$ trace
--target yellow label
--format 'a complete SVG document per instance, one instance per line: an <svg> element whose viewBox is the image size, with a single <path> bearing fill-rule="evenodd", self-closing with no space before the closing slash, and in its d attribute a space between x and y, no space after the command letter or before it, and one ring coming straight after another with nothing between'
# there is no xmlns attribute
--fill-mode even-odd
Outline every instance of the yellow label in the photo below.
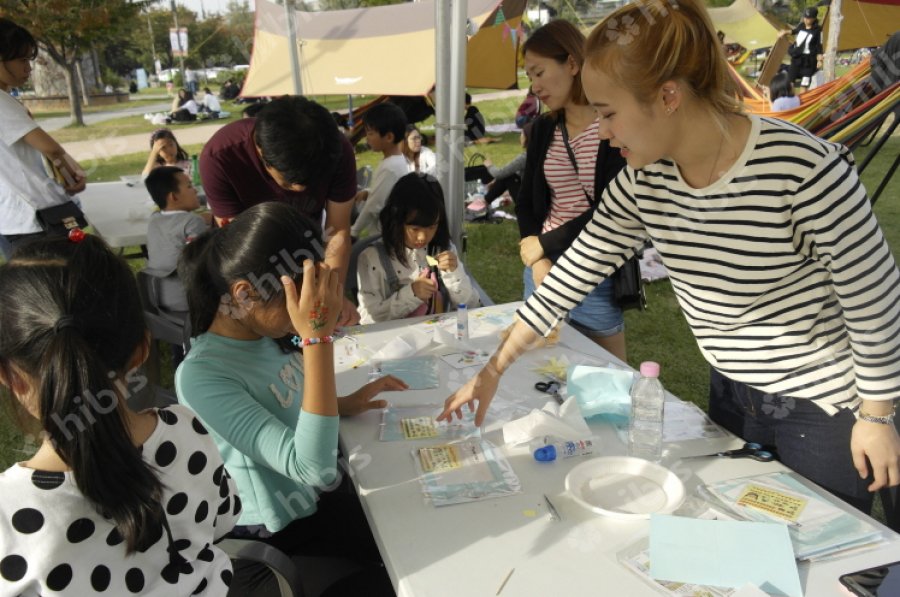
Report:
<svg viewBox="0 0 900 597"><path fill-rule="evenodd" d="M436 427L435 421L432 417L424 416L425 417L405 418L401 419L401 425L405 439L411 439L430 438L438 436L438 431Z"/></svg>
<svg viewBox="0 0 900 597"><path fill-rule="evenodd" d="M808 502L802 498L780 492L774 489L757 485L749 484L742 492L737 501L738 505L757 509L778 518L796 523Z"/></svg>
<svg viewBox="0 0 900 597"><path fill-rule="evenodd" d="M427 265L432 266L437 266L438 262L436 258L430 255L426 255L426 261Z"/></svg>
<svg viewBox="0 0 900 597"><path fill-rule="evenodd" d="M446 445L419 449L419 455L424 472L440 472L455 469L461 466L461 460L456 446Z"/></svg>

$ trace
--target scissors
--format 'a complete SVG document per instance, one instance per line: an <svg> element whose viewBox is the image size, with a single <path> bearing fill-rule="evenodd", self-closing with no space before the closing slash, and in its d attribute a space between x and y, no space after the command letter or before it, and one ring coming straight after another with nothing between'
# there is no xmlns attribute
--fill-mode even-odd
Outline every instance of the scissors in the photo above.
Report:
<svg viewBox="0 0 900 597"><path fill-rule="evenodd" d="M725 451L709 454L690 456L683 459L713 457L750 458L762 462L772 462L775 458L773 452L764 449L761 444L753 442L746 442L742 448Z"/></svg>
<svg viewBox="0 0 900 597"><path fill-rule="evenodd" d="M564 401L559 392L561 386L560 382L555 380L545 381L537 381L534 386L537 390L551 395L557 403L561 405Z"/></svg>

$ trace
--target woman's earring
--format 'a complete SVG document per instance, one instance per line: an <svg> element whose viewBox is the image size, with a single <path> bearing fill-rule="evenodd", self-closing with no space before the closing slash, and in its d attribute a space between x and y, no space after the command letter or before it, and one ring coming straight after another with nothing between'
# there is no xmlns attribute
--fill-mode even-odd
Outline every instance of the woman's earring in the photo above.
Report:
<svg viewBox="0 0 900 597"><path fill-rule="evenodd" d="M665 111L667 115L671 115L675 112L675 108L670 105L671 106L667 106Z"/></svg>

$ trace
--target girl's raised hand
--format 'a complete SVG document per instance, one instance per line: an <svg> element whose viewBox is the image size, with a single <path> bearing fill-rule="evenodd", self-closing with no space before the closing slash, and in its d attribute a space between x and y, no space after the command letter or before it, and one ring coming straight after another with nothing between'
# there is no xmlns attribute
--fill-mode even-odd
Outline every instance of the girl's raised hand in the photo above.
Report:
<svg viewBox="0 0 900 597"><path fill-rule="evenodd" d="M299 295L294 281L289 276L282 276L281 280L285 288L287 309L294 329L301 338L317 338L332 335L343 303L343 287L337 272L324 263L315 263L311 260L305 260L303 264L303 280Z"/></svg>
<svg viewBox="0 0 900 597"><path fill-rule="evenodd" d="M450 250L439 253L436 257L438 264L438 268L442 271L447 271L452 272L456 270L458 266L458 261L457 256Z"/></svg>

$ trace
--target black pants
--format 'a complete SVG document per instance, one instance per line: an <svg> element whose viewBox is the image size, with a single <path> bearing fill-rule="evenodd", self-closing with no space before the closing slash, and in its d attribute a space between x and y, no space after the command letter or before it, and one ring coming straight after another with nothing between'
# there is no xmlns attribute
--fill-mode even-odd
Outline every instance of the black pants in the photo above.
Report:
<svg viewBox="0 0 900 597"><path fill-rule="evenodd" d="M354 597L360 595L371 597L393 597L395 593L357 497L350 491L338 489L320 496L317 512L311 516L296 520L270 537L257 540L270 544L290 556L335 557L353 560L362 566L362 570L338 581L322 593L323 597ZM274 577L261 565L237 561L229 595L250 596L265 596L277 594Z"/></svg>

